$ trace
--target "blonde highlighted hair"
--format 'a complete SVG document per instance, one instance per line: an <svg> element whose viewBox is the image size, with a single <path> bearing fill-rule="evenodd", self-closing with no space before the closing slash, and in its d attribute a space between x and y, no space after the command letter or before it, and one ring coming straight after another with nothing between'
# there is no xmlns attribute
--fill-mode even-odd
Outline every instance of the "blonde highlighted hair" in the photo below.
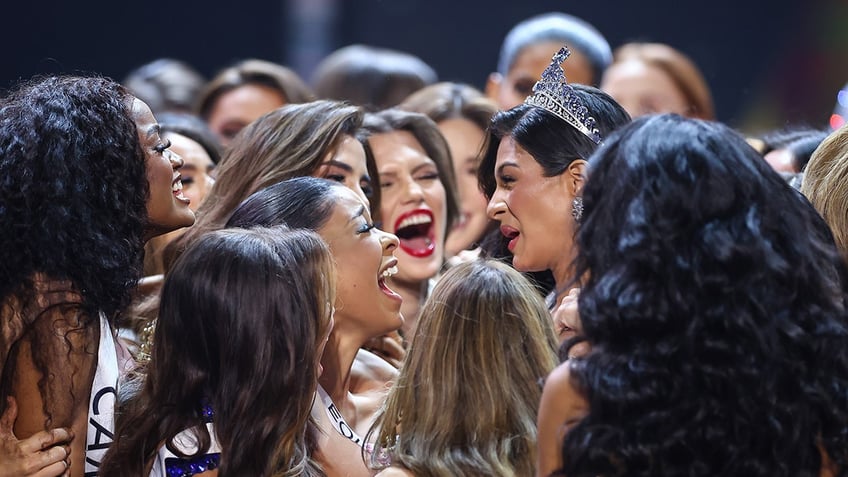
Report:
<svg viewBox="0 0 848 477"><path fill-rule="evenodd" d="M535 473L537 429L536 416L541 395L541 381L556 365L556 342L550 316L533 286L517 271L496 260L479 260L455 266L441 278L423 307L414 339L398 378L366 439L370 441L376 436L371 465L377 468L393 465L408 469L417 476L489 475L508 476L527 476Z"/></svg>
<svg viewBox="0 0 848 477"><path fill-rule="evenodd" d="M832 232L837 246L844 259L848 259L848 125L842 127L824 139L812 155L805 169L801 191L810 201L829 226Z"/></svg>

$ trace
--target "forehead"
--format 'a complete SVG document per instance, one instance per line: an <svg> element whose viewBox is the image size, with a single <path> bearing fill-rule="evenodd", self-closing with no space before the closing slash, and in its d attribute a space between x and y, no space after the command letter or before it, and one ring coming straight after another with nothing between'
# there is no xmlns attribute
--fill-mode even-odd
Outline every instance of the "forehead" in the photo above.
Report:
<svg viewBox="0 0 848 477"><path fill-rule="evenodd" d="M559 50L563 46L562 42L546 40L528 45L521 49L508 73L527 75L536 78L540 77L542 73L551 63L551 59ZM571 54L568 59L563 62L562 66L569 83L592 84L593 72L592 67L587 57L580 51L571 48Z"/></svg>
<svg viewBox="0 0 848 477"><path fill-rule="evenodd" d="M501 141L498 147L496 159L496 167L498 167L506 162L515 163L520 166L527 165L530 163L536 163L536 162L532 155L524 149L510 136L505 136Z"/></svg>
<svg viewBox="0 0 848 477"><path fill-rule="evenodd" d="M405 159L423 158L428 159L426 152L422 146L411 132L403 130L398 130L385 133L374 134L369 140L377 164L381 166Z"/></svg>

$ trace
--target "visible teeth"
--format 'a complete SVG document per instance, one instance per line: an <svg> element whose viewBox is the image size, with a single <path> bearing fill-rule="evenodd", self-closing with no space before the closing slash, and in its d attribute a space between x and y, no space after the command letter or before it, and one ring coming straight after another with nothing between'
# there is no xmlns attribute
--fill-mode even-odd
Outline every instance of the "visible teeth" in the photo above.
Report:
<svg viewBox="0 0 848 477"><path fill-rule="evenodd" d="M398 270L397 266L393 266L389 268L382 272L382 277L384 278L388 278L394 275L398 272Z"/></svg>
<svg viewBox="0 0 848 477"><path fill-rule="evenodd" d="M401 229L409 226L423 224L433 222L430 216L426 214L419 214L406 218L396 229Z"/></svg>
<svg viewBox="0 0 848 477"><path fill-rule="evenodd" d="M172 184L172 191L175 192L181 191L183 189L183 185L180 179Z"/></svg>

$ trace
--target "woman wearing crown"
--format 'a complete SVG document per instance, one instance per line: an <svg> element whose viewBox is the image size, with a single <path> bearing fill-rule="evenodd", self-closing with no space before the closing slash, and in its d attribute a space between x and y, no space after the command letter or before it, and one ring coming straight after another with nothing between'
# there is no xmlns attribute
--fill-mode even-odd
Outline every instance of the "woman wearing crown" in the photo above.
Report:
<svg viewBox="0 0 848 477"><path fill-rule="evenodd" d="M553 310L571 303L568 292L575 284L571 263L574 257L573 242L576 222L582 212L581 189L583 185L586 160L595 150L603 137L630 120L629 116L610 96L593 87L567 84L561 65L570 52L564 47L554 58L524 103L494 116L490 130L490 147L480 166L478 179L488 199L488 215L498 222L515 268L523 272L552 271L556 289L548 300ZM556 326L561 340L569 336L570 330L563 323Z"/></svg>

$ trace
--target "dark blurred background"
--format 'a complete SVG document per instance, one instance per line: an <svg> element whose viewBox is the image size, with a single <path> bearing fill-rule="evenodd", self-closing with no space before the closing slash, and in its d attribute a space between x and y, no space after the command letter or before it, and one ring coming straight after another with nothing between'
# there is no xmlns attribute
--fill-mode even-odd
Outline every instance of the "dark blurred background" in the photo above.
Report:
<svg viewBox="0 0 848 477"><path fill-rule="evenodd" d="M786 124L827 125L838 91L848 80L848 3L844 0L713 0L709 2L677 0L645 0L638 2L595 0L590 2L526 0L501 1L463 0L248 0L225 2L214 0L176 0L169 3L87 0L78 2L26 1L5 6L0 35L4 51L0 69L0 88L6 89L31 75L64 72L95 72L120 80L132 69L155 58L168 57L185 60L209 78L219 69L239 59L254 57L287 64L308 80L316 63L335 48L357 42L415 53L435 68L441 79L466 82L480 88L495 65L501 40L512 25L532 15L557 10L576 15L595 25L615 47L629 40L647 40L668 43L690 56L704 72L714 93L719 119L752 134Z"/></svg>

